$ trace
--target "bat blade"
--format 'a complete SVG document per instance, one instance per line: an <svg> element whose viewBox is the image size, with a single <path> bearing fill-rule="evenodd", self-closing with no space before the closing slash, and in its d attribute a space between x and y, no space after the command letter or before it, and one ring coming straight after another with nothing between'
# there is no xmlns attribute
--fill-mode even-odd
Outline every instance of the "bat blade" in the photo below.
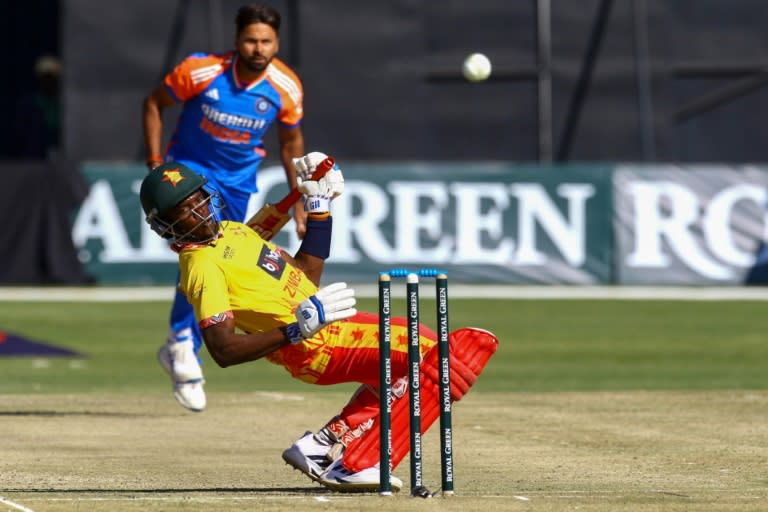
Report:
<svg viewBox="0 0 768 512"><path fill-rule="evenodd" d="M287 212L281 212L273 204L265 204L252 218L248 220L246 224L257 232L266 240L270 240L291 218Z"/></svg>
<svg viewBox="0 0 768 512"><path fill-rule="evenodd" d="M302 194L295 186L290 192L277 203L273 205L268 203L262 206L259 211L250 218L246 223L250 227L256 231L266 240L270 240L290 219L289 211L292 206L301 198ZM329 170L333 168L335 161L332 157L328 157L317 165L315 170L309 180L316 181L322 178Z"/></svg>

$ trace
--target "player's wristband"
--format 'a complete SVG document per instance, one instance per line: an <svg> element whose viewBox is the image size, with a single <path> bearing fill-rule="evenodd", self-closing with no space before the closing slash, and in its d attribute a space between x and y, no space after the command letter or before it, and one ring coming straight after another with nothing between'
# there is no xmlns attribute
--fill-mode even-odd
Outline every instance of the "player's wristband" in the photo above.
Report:
<svg viewBox="0 0 768 512"><path fill-rule="evenodd" d="M329 212L330 208L330 198L325 196L308 196L305 198L304 207L305 211L310 214L325 213Z"/></svg>
<svg viewBox="0 0 768 512"><path fill-rule="evenodd" d="M297 322L295 322L284 326L283 331L291 344L298 344L304 341L305 339Z"/></svg>
<svg viewBox="0 0 768 512"><path fill-rule="evenodd" d="M299 250L300 252L323 259L328 259L330 252L332 225L332 216L322 220L317 219L310 216L307 221L307 230Z"/></svg>
<svg viewBox="0 0 768 512"><path fill-rule="evenodd" d="M151 170L158 166L162 164L164 160L162 156L158 156L154 155L156 156L151 156L147 158L145 162L147 167Z"/></svg>

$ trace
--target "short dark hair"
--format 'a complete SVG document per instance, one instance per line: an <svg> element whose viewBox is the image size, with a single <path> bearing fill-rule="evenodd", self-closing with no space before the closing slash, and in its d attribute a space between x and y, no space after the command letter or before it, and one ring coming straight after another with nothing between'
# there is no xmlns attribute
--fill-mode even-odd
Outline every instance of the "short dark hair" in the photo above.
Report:
<svg viewBox="0 0 768 512"><path fill-rule="evenodd" d="M257 23L263 23L269 25L274 29L275 33L279 34L279 30L281 22L281 17L278 11L270 6L261 4L253 4L243 6L239 8L235 19L237 34L240 34L247 26Z"/></svg>

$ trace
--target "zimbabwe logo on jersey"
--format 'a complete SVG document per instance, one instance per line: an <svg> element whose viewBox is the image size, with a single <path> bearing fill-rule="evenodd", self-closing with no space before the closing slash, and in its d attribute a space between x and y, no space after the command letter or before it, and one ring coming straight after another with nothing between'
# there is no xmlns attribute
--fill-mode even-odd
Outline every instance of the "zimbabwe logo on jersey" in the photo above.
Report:
<svg viewBox="0 0 768 512"><path fill-rule="evenodd" d="M279 250L271 250L268 246L264 245L260 253L257 264L261 268L271 276L279 281L285 269L286 263L281 257Z"/></svg>

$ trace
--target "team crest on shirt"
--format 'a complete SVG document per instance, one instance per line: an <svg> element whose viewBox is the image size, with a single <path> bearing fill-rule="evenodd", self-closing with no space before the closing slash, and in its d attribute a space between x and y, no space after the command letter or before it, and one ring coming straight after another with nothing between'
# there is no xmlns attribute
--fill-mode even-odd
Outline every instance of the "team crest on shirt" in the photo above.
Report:
<svg viewBox="0 0 768 512"><path fill-rule="evenodd" d="M264 245L258 259L258 266L264 270L268 274L279 281L285 269L286 263L281 257L279 250L271 250L268 246Z"/></svg>
<svg viewBox="0 0 768 512"><path fill-rule="evenodd" d="M255 108L256 112L261 113L265 113L269 111L270 109L270 103L266 100L262 98L258 100L257 100L255 104Z"/></svg>

